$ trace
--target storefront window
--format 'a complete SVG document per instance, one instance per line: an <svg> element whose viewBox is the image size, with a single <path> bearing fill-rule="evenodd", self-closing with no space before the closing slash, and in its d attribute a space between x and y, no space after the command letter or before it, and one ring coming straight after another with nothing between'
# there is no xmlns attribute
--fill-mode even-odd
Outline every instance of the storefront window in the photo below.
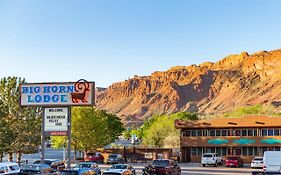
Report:
<svg viewBox="0 0 281 175"><path fill-rule="evenodd" d="M275 151L280 151L280 147L275 147Z"/></svg>
<svg viewBox="0 0 281 175"><path fill-rule="evenodd" d="M254 147L248 147L248 155L252 156L253 154L254 156L253 148Z"/></svg>
<svg viewBox="0 0 281 175"><path fill-rule="evenodd" d="M241 155L241 149L236 149L236 155Z"/></svg>
<svg viewBox="0 0 281 175"><path fill-rule="evenodd" d="M222 152L222 148L221 147L217 147L216 149L216 153L220 155L222 155L221 150Z"/></svg>
<svg viewBox="0 0 281 175"><path fill-rule="evenodd" d="M197 155L196 152L196 148L194 147L192 147L191 152L192 155Z"/></svg>
<svg viewBox="0 0 281 175"><path fill-rule="evenodd" d="M222 147L222 155L227 155L227 151L226 147Z"/></svg>
<svg viewBox="0 0 281 175"><path fill-rule="evenodd" d="M247 155L247 147L243 147L242 149L242 153L243 155Z"/></svg>

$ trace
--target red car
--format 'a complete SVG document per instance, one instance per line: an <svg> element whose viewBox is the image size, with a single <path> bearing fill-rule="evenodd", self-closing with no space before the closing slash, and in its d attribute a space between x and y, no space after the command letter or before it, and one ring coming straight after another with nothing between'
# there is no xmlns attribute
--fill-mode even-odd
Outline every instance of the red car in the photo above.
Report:
<svg viewBox="0 0 281 175"><path fill-rule="evenodd" d="M84 160L87 161L99 163L103 164L104 162L104 158L101 153L97 152L87 152L84 157Z"/></svg>
<svg viewBox="0 0 281 175"><path fill-rule="evenodd" d="M242 167L243 165L243 160L239 157L227 157L226 162L225 160L226 167Z"/></svg>

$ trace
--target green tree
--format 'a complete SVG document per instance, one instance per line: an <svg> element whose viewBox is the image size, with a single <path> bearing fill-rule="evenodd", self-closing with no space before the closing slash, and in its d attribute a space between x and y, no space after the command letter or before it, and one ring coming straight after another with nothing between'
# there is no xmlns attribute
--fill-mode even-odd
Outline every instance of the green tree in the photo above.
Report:
<svg viewBox="0 0 281 175"><path fill-rule="evenodd" d="M175 119L192 120L197 120L198 118L196 114L194 113L182 112L177 113L168 115L160 115L156 116L149 120L149 121L145 122L143 127L141 127L143 144L158 147L158 148L165 147L179 147L179 141L180 131L178 130L174 127L174 123Z"/></svg>
<svg viewBox="0 0 281 175"><path fill-rule="evenodd" d="M1 103L0 108L0 124L3 128L1 126L0 135L2 144L0 144L2 153L8 152L10 161L12 161L12 154L17 152L18 161L20 161L21 155L22 153L26 153L33 152L40 143L40 119L37 115L38 109L34 108L22 108L19 106L20 94L20 84L24 83L24 79L19 78L15 77L8 77L6 78L2 78L0 82L0 99Z"/></svg>
<svg viewBox="0 0 281 175"><path fill-rule="evenodd" d="M91 107L73 107L72 110L72 146L75 151L82 151L95 149L100 148L107 145L117 139L121 135L124 130L123 125L121 121L117 116L113 114L107 113L103 110L95 109ZM52 137L52 143L56 146L54 147L59 147L65 144L63 137Z"/></svg>

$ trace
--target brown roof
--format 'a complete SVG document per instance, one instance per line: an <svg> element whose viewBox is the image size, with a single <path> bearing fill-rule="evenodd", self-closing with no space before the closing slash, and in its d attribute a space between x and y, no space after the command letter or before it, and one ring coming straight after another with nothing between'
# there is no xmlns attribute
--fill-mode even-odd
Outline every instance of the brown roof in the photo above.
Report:
<svg viewBox="0 0 281 175"><path fill-rule="evenodd" d="M188 129L197 128L234 128L241 127L245 128L252 127L280 127L281 129L281 117L262 116L260 115L250 115L240 118L219 118L211 120L205 120L191 121L179 120L175 120L175 127L178 129L184 128Z"/></svg>

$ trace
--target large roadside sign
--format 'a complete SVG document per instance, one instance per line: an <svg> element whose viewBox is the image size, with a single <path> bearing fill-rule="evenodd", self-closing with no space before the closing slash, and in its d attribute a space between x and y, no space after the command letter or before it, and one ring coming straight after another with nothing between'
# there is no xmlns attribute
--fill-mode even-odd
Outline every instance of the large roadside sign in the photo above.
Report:
<svg viewBox="0 0 281 175"><path fill-rule="evenodd" d="M45 107L50 106L81 106L94 105L95 100L95 96L94 89L95 91L95 86L94 82L88 82L82 79L76 82L58 83L30 83L22 84L20 88L21 97L20 102L20 106L41 106Z"/></svg>
<svg viewBox="0 0 281 175"><path fill-rule="evenodd" d="M68 127L68 107L59 107L55 108L44 108L44 122L45 120L44 126L44 130L47 135L67 135Z"/></svg>

